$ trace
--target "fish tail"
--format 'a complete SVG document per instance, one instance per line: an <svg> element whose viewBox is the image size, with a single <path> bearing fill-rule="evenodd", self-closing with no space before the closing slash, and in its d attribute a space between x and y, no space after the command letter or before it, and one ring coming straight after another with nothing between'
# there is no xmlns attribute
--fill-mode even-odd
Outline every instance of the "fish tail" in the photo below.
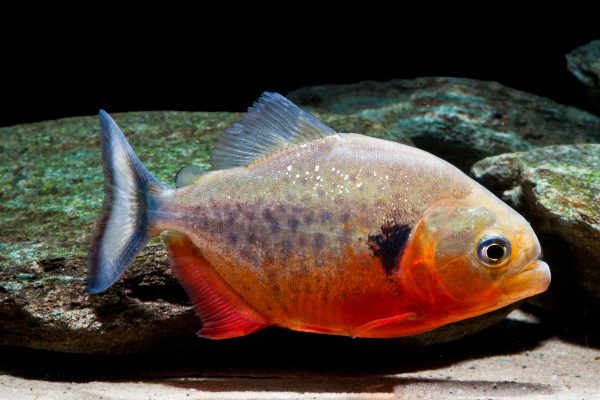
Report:
<svg viewBox="0 0 600 400"><path fill-rule="evenodd" d="M124 272L147 242L154 236L160 233L155 216L160 195L169 190L149 173L142 164L120 129L110 115L101 109L99 115L104 175L104 186L105 194L102 214L97 224L89 255L88 286L89 293L99 293L109 288Z"/></svg>

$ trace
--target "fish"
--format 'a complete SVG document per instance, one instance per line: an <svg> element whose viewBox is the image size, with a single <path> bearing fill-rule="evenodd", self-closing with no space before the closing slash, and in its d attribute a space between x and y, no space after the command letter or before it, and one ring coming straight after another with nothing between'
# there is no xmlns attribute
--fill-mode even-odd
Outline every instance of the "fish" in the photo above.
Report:
<svg viewBox="0 0 600 400"><path fill-rule="evenodd" d="M103 293L117 281L150 239L166 231L166 244L173 273L184 288L203 324L197 336L210 339L236 338L273 326L297 331L367 338L392 338L420 334L451 323L485 314L546 291L551 281L549 266L540 259L540 244L532 228L523 217L450 163L415 147L359 134L337 132L281 95L265 92L240 120L224 131L213 146L211 172L188 166L177 174L175 188L160 183L143 165L115 121L102 109L99 114L105 185L103 209L90 247L87 287L91 294Z"/></svg>

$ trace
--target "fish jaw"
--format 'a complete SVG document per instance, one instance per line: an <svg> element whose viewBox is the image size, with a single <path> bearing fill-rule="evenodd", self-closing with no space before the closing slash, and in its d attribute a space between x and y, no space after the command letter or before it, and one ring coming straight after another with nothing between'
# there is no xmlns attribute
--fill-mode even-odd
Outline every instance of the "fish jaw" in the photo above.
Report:
<svg viewBox="0 0 600 400"><path fill-rule="evenodd" d="M507 304L513 302L537 295L546 291L550 285L551 281L551 273L548 264L539 259L541 252L541 247L537 237L528 223L521 231L516 234L513 240L517 248L524 249L517 257L514 262L520 267L510 274L506 278L500 285L500 294L503 298L502 301Z"/></svg>
<svg viewBox="0 0 600 400"><path fill-rule="evenodd" d="M551 281L551 276L550 269L547 263L538 259L528 264L518 273L509 277L502 283L502 287L497 290L494 295L499 299L491 306L474 310L464 315L463 319L475 317L492 312L509 305L518 302L545 292L549 288Z"/></svg>
<svg viewBox="0 0 600 400"><path fill-rule="evenodd" d="M545 292L551 284L551 276L548 264L540 260L536 260L526 265L519 273L518 273L510 277L504 282L503 286L511 291L505 294L506 302L513 302Z"/></svg>

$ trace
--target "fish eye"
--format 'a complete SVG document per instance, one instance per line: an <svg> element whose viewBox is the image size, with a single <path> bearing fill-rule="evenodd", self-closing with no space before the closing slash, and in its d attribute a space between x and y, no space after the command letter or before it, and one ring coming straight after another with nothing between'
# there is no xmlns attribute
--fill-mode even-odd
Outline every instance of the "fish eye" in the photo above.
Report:
<svg viewBox="0 0 600 400"><path fill-rule="evenodd" d="M494 267L502 265L510 257L511 249L510 242L505 238L501 236L493 236L491 237L486 237L481 240L478 245L478 249L477 253L480 261L487 266Z"/></svg>

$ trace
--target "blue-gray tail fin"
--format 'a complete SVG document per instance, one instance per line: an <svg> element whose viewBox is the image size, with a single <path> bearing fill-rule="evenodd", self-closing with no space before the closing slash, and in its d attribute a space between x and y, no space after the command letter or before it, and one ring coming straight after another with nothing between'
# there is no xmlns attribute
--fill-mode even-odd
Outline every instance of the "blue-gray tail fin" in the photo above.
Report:
<svg viewBox="0 0 600 400"><path fill-rule="evenodd" d="M101 110L99 115L105 184L105 195L102 214L97 224L89 255L88 290L92 293L99 293L109 288L122 274L151 237L151 228L153 228L152 213L156 207L156 197L166 189L163 185L146 170L121 131L109 114Z"/></svg>

